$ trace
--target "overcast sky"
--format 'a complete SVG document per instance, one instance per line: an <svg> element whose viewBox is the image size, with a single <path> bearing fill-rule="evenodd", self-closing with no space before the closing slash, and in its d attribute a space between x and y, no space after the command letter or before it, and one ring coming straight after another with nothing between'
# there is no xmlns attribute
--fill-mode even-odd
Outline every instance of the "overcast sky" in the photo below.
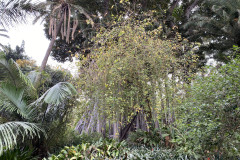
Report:
<svg viewBox="0 0 240 160"><path fill-rule="evenodd" d="M11 38L5 38L0 36L0 43L4 44L5 45L10 44L13 49L17 45L21 46L23 39L25 42L25 54L27 55L37 62L37 65L41 65L41 63L43 59L47 49L49 42L50 41L46 39L43 29L43 24L39 24L41 23L39 22L33 25L31 20L29 17L30 21L26 24L18 24L14 27L7 29L9 33L5 33ZM61 66L62 67L70 70L70 69L74 68L72 63L66 63L62 64L55 61L50 57L47 64L53 67ZM72 70L71 72L76 72Z"/></svg>

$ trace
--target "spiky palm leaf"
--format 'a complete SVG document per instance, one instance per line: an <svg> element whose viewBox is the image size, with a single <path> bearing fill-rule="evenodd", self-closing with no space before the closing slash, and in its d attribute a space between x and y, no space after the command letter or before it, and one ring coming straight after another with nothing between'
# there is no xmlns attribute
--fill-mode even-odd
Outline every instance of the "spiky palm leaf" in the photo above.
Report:
<svg viewBox="0 0 240 160"><path fill-rule="evenodd" d="M24 88L17 88L14 86L6 83L2 83L0 89L0 106L2 106L0 109L0 111L4 109L4 110L12 112L17 112L17 114L21 115L24 119L29 120L33 120L36 115L36 110L33 108L27 105L27 101L24 98Z"/></svg>
<svg viewBox="0 0 240 160"><path fill-rule="evenodd" d="M37 10L34 10L34 6L31 2L31 0L0 0L0 26L2 26L5 28L11 26L12 26L17 23L27 22L26 21L26 16L33 13L33 11L35 11Z"/></svg>
<svg viewBox="0 0 240 160"><path fill-rule="evenodd" d="M61 104L68 98L77 93L76 89L70 83L66 82L60 82L58 83L49 89L36 101L32 104L38 105L39 104L46 103L52 105L57 106Z"/></svg>
<svg viewBox="0 0 240 160"><path fill-rule="evenodd" d="M16 88L20 88L24 87L27 91L31 97L36 96L36 92L34 87L33 86L31 82L28 78L28 77L23 74L16 62L11 59L8 62L6 59L6 55L2 52L0 52L0 81L4 81L4 80L9 84L15 86Z"/></svg>
<svg viewBox="0 0 240 160"><path fill-rule="evenodd" d="M6 32L4 33L0 33L0 36L8 38L10 37L6 34L4 34L8 31L4 29L0 29L0 32Z"/></svg>
<svg viewBox="0 0 240 160"><path fill-rule="evenodd" d="M15 121L17 122L9 122L2 124L0 124L0 155L2 154L4 149L12 149L17 143L17 139L20 135L22 138L22 140L23 142L25 137L29 138L33 138L36 136L40 137L40 132L45 133L43 129L38 126L38 125L34 123L24 122L19 122Z"/></svg>
<svg viewBox="0 0 240 160"><path fill-rule="evenodd" d="M5 147L9 149L17 143L16 138L21 135L23 139L27 134L31 138L36 135L39 135L39 132L43 132L45 133L43 129L39 128L35 123L28 123L34 120L40 117L37 113L41 113L42 105L47 104L52 107L45 110L48 110L52 108L57 109L61 106L66 99L71 97L72 95L76 94L76 90L70 83L62 82L57 84L48 90L38 99L34 102L32 102L35 99L32 99L30 104L28 103L27 98L29 98L29 94L33 94L30 92L37 92L34 88L30 79L23 74L16 63L11 59L8 62L4 53L0 53L0 107L0 113L2 110L10 112L14 112L21 115L22 119L29 121L29 122L8 122L0 125L0 136L1 140L0 145L0 155ZM35 96L31 98L36 98Z"/></svg>

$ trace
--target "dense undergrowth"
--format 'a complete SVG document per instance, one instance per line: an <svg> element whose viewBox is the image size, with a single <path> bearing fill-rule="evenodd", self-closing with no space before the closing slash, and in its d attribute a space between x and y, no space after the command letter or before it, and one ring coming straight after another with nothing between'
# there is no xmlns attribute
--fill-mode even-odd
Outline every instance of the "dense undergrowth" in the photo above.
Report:
<svg viewBox="0 0 240 160"><path fill-rule="evenodd" d="M188 156L179 154L173 150L171 149L162 148L156 147L148 147L144 145L132 146L127 144L126 141L118 142L112 139L102 139L102 138L97 141L93 143L82 143L78 145L69 147L65 146L59 153L55 155L51 155L47 160L59 160L72 159L70 160L79 159L79 160L96 159L140 159L138 160L145 159L159 159L178 160L183 159L188 160L189 158Z"/></svg>

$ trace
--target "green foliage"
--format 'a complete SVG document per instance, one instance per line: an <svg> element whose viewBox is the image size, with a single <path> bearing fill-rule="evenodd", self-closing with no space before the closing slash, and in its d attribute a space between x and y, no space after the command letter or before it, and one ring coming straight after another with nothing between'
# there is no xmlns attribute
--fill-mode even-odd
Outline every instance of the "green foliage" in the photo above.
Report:
<svg viewBox="0 0 240 160"><path fill-rule="evenodd" d="M176 142L179 146L177 151L193 155L197 158L202 157L206 158L209 157L215 158L220 157L224 159L235 159L240 156L240 144L239 146L240 138L239 131L240 117L239 119L240 113L239 99L240 95L240 59L238 58L233 60L228 64L224 65L221 67L210 68L206 71L209 73L205 76L197 76L190 88L189 96L179 110L181 114L177 122L177 127L176 132L177 138L172 142Z"/></svg>
<svg viewBox="0 0 240 160"><path fill-rule="evenodd" d="M59 125L59 122L55 122L57 123L51 124L52 126L50 130L50 134L54 136L51 137L51 139L47 140L47 144L46 144L49 149L49 152L52 153L59 153L64 146L77 146L78 144L85 143L94 144L102 138L102 135L98 133L82 134L81 135L73 130L72 128L67 125L71 122L63 122L64 124ZM57 131L58 129L58 133L53 133ZM60 132L59 130L60 128L61 130Z"/></svg>
<svg viewBox="0 0 240 160"><path fill-rule="evenodd" d="M40 137L40 133L46 136L44 129L35 123L41 121L42 125L43 124L50 121L47 118L50 114L52 119L62 119L68 110L65 110L65 102L69 99L76 94L76 90L70 83L64 82L58 83L48 90L39 98L38 98L36 90L33 86L32 82L28 77L24 75L17 64L11 59L7 61L5 54L1 52L0 55L0 69L1 73L0 80L0 105L1 116L5 119L5 123L1 122L0 127L0 137L1 141L0 146L0 153L1 155L4 148L8 149L12 149L14 145L18 144L19 140L24 141L24 138L27 137L32 139L36 136ZM58 115L58 118L54 115Z"/></svg>
<svg viewBox="0 0 240 160"><path fill-rule="evenodd" d="M239 10L240 4L239 0L205 0L200 8L190 19L188 23L184 26L187 30L185 33L190 41L197 41L201 43L201 47L200 48L199 53L203 54L207 54L215 59L219 61L225 62L225 63L231 60L227 57L233 54L231 51L233 45L240 45L240 14Z"/></svg>
<svg viewBox="0 0 240 160"><path fill-rule="evenodd" d="M4 47L6 51L7 52L6 57L7 60L12 59L15 61L19 59L23 59L22 60L24 59L29 60L29 57L24 54L25 52L25 43L23 40L21 46L18 46L18 45L14 48L16 49L12 49L10 45L6 46L4 46Z"/></svg>
<svg viewBox="0 0 240 160"><path fill-rule="evenodd" d="M156 102L157 93L167 92L169 97L173 93L177 85L174 78L178 78L179 82L186 82L190 76L197 61L193 50L185 39L181 44L177 39L169 40L163 40L159 38L162 32L162 27L154 28L152 20L148 19L140 21L130 18L126 20L120 17L116 23L116 27L112 28L102 28L96 37L95 41L98 45L93 48L91 55L84 57L79 63L80 80L79 80L78 84L81 89L84 96L88 99L98 98L99 106L98 110L107 115L112 120L116 120L116 114L124 114L128 120L138 111L142 110L150 114L152 111L152 107L159 111L160 109L161 102ZM158 100L164 101L163 104L167 102L158 97ZM181 98L176 95L175 98ZM175 76L169 77L170 74ZM177 103L175 99L173 103ZM147 30L146 28L153 28Z"/></svg>
<svg viewBox="0 0 240 160"><path fill-rule="evenodd" d="M103 140L101 139L95 143L91 144L87 143L83 143L74 147L75 146L68 147L64 147L64 149L57 155L52 155L46 160L54 160L75 159L79 160L92 159L115 159L141 160L154 160L158 159L165 160L187 160L194 159L194 158L179 154L173 150L169 150L157 148L155 147L151 148L143 147L144 146L140 147L129 148L125 143L126 142L116 142L112 140Z"/></svg>
<svg viewBox="0 0 240 160"><path fill-rule="evenodd" d="M102 135L99 133L90 133L88 134L84 133L80 135L78 133L78 139L77 137L78 141L79 142L74 141L72 142L80 144L81 143L86 143L93 144L98 141L98 140L102 138Z"/></svg>
<svg viewBox="0 0 240 160"><path fill-rule="evenodd" d="M1 72L0 83L0 104L1 108L0 110L2 113L6 112L12 114L16 114L22 118L12 119L15 121L8 121L5 123L1 122L0 127L0 140L1 138L0 147L0 154L2 154L4 148L8 149L12 149L17 143L17 138L21 137L23 141L25 137L33 138L36 136L40 137L40 133L45 133L43 129L39 127L37 123L31 123L34 117L34 112L33 108L28 106L27 103L26 94L24 94L24 91L29 91L29 94L33 93L35 89L33 87L30 81L21 71L16 63L11 59L8 62L5 57L5 54L1 52L0 55L0 68ZM7 119L9 119L8 115L1 115ZM21 121L26 119L28 122ZM35 95L30 95L33 96Z"/></svg>
<svg viewBox="0 0 240 160"><path fill-rule="evenodd" d="M98 141L92 144L88 143L83 143L76 146L66 147L64 147L63 151L62 149L58 155L53 155L47 159L50 160L65 160L66 158L71 159L80 159L78 160L85 159L96 159L100 158L109 159L114 159L124 155L125 151L125 143L123 142L117 142L113 140L101 139L98 140Z"/></svg>
<svg viewBox="0 0 240 160"><path fill-rule="evenodd" d="M38 160L39 157L35 156L32 156L34 151L34 149L30 148L19 148L19 147L12 150L3 151L5 152L0 156L0 160Z"/></svg>
<svg viewBox="0 0 240 160"><path fill-rule="evenodd" d="M133 145L143 145L147 147L157 147L164 146L164 139L166 135L166 134L163 135L159 132L161 131L156 129L154 130L149 132L140 130L138 130L135 132L130 133L129 137L128 138L128 142Z"/></svg>
<svg viewBox="0 0 240 160"><path fill-rule="evenodd" d="M17 138L21 137L22 139L23 142L24 140L24 138L29 138L33 139L35 136L39 136L37 137L40 138L40 133L45 133L43 129L38 126L37 124L25 122L20 122L14 121L16 122L9 122L1 124L0 125L0 156L3 152L5 147L7 149L12 149L17 143Z"/></svg>
<svg viewBox="0 0 240 160"><path fill-rule="evenodd" d="M0 16L1 14L0 25L1 27L6 28L10 27L16 24L26 22L27 16L28 15L32 14L34 12L34 8L32 2L31 4L31 0L5 0L0 2Z"/></svg>
<svg viewBox="0 0 240 160"><path fill-rule="evenodd" d="M141 147L137 147L135 148L129 149L131 150L127 152L127 159L132 160L191 160L189 159L194 160L194 158L192 157L186 156L188 155L183 155L179 154L173 150L168 149L170 150L159 148L151 148Z"/></svg>
<svg viewBox="0 0 240 160"><path fill-rule="evenodd" d="M60 82L58 83L46 91L36 102L37 103L43 102L48 104L53 105L59 106L66 98L66 97L70 97L72 95L76 94L77 92L73 86L72 84L64 82Z"/></svg>

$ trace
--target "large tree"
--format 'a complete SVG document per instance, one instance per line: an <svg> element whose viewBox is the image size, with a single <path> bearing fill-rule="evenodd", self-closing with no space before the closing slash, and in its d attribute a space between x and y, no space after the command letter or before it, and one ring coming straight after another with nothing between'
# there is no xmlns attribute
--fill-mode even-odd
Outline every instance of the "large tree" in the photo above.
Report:
<svg viewBox="0 0 240 160"><path fill-rule="evenodd" d="M188 21L188 20L194 12L203 1L201 0L173 0L175 1L165 0L161 1L155 0L137 0L139 1L131 0L114 0L116 1L108 0L87 0L89 1L83 0L76 2L76 3L81 6L82 6L88 10L94 16L92 16L95 23L95 29L86 23L86 17L79 15L79 19L82 20L80 25L75 29L78 31L75 36L75 39L70 41L69 43L61 39L56 39L56 42L52 49L51 55L52 55L54 59L60 62L64 62L68 60L72 60L73 56L78 55L77 57L81 57L81 55L86 55L90 52L89 48L92 47L93 43L92 38L96 35L97 29L101 26L108 27L115 26L111 22L121 16L125 16L128 17L133 15L137 15L136 19L140 20L149 18L149 16L144 16L142 14L150 11L154 11L154 18L158 18L154 22L156 29L160 24L163 28L163 32L165 32L168 37L174 37L172 30L176 30L177 26L179 28ZM49 25L46 25L45 32L48 38L51 39L51 38L48 34Z"/></svg>
<svg viewBox="0 0 240 160"><path fill-rule="evenodd" d="M82 59L79 64L80 79L78 83L81 88L82 93L88 102L82 109L83 114L76 128L80 133L97 131L106 134L107 120L109 127L109 134L117 138L124 139L130 130L135 128L149 131L149 127L159 128L159 119L161 118L163 122L162 125L168 125L175 121L175 116L174 111L177 103L176 99L171 96L181 98L180 93L175 93L177 89L176 86L180 86L182 93L185 91L181 89L183 83L187 82L196 61L194 57L193 51L186 41L182 43L176 40L163 40L159 38L162 33L162 27L156 29L146 30L146 28L150 28L154 25L151 20L142 22L129 17L129 19L122 18L116 26L112 28L102 28L94 41L97 42L90 55Z"/></svg>

